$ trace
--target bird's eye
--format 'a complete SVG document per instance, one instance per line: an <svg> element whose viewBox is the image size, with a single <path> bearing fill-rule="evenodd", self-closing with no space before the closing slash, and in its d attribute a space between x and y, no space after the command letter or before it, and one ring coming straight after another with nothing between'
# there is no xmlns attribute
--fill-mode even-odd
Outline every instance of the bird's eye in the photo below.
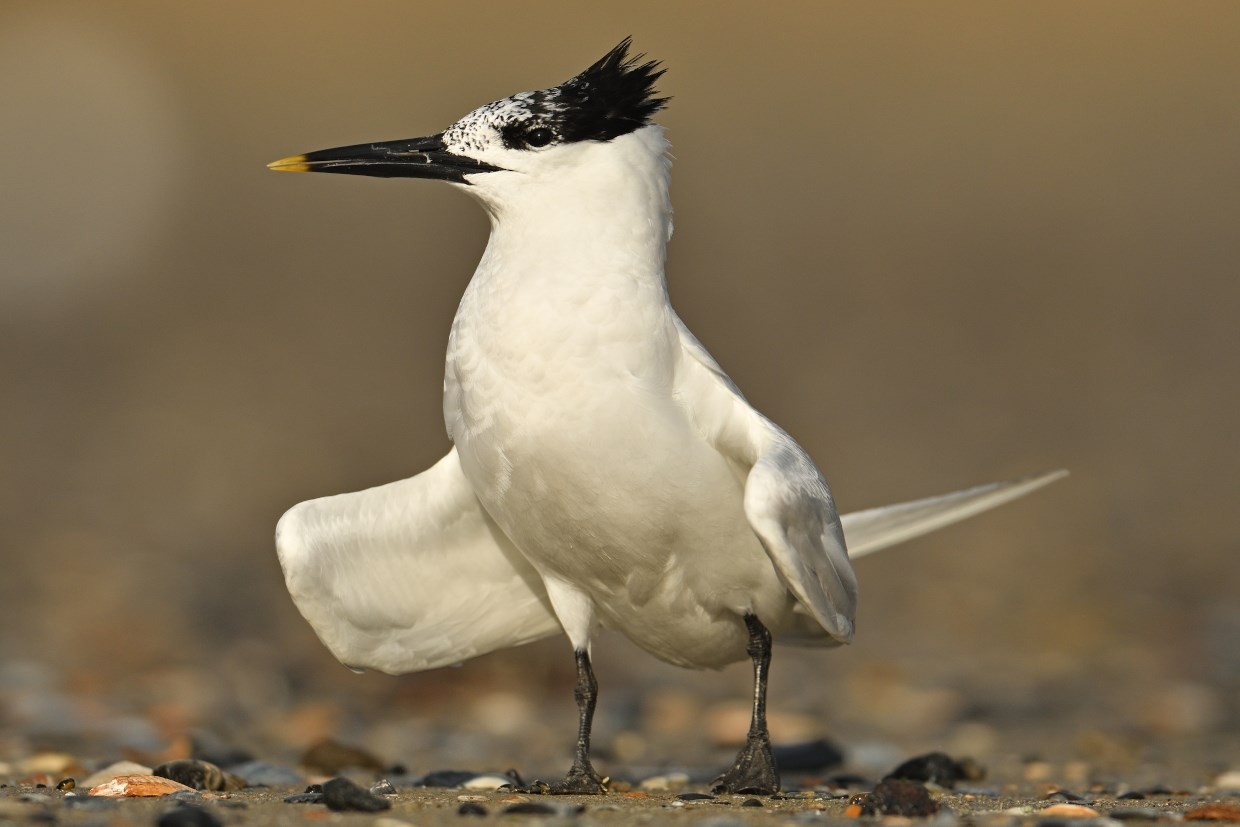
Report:
<svg viewBox="0 0 1240 827"><path fill-rule="evenodd" d="M544 147L551 143L553 136L552 132L549 128L543 127L537 127L526 132L524 137L525 141L528 146L537 148Z"/></svg>

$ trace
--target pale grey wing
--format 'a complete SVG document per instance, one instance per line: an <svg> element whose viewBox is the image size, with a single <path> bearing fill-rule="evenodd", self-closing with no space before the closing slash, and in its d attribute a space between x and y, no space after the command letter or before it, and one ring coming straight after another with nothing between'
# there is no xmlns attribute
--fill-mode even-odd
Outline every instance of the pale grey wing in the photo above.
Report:
<svg viewBox="0 0 1240 827"><path fill-rule="evenodd" d="M856 606L856 580L849 559L838 514L826 482L807 454L793 439L750 406L733 383L678 318L683 360L677 380L677 393L708 440L739 467L748 469L744 490L744 509L748 521L798 605L837 643L846 643L853 637Z"/></svg>
<svg viewBox="0 0 1240 827"><path fill-rule="evenodd" d="M847 643L853 638L857 598L857 585L845 543L845 537L830 491L818 470L799 445L772 425L776 432L760 452L746 480L743 506L748 520L787 586L799 603L836 642Z"/></svg>
<svg viewBox="0 0 1240 827"><path fill-rule="evenodd" d="M493 650L520 645L561 631L538 575L486 513L462 473L455 448L437 464L417 476L367 490L303 502L287 512L278 523L276 538L278 555L292 599L328 649L345 665L398 674L450 665Z"/></svg>
<svg viewBox="0 0 1240 827"><path fill-rule="evenodd" d="M987 484L943 495L846 514L841 517L850 557L854 559L931 532L1024 496L1068 475L1067 470L1058 470L1014 481Z"/></svg>

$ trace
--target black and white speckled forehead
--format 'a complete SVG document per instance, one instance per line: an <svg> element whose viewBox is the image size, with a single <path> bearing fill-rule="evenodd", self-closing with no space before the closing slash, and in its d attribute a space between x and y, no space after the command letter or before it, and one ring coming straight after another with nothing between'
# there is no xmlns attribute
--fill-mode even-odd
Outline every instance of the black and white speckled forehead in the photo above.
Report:
<svg viewBox="0 0 1240 827"><path fill-rule="evenodd" d="M630 39L626 38L598 61L569 81L549 89L520 93L483 106L463 118L446 130L443 136L444 143L455 152L481 151L499 145L510 150L583 141L608 141L649 124L652 116L664 106L668 99L655 96L654 84L663 73L656 61L639 62L643 56L628 57Z"/></svg>

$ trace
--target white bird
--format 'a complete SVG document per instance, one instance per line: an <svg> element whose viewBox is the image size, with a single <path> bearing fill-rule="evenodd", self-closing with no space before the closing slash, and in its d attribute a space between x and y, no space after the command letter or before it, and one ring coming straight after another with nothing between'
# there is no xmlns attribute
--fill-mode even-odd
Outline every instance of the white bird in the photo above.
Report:
<svg viewBox="0 0 1240 827"><path fill-rule="evenodd" d="M780 788L764 716L771 641L829 647L852 641L857 585L849 558L861 556L1022 496L1061 476L1058 472L839 517L825 479L791 436L754 409L677 316L669 303L664 272L665 248L672 232L667 141L651 118L667 101L656 96L657 63L629 57L627 38L581 74L554 88L515 95L478 108L435 136L325 150L275 161L271 169L446 180L478 199L492 220L489 242L455 316L447 349L443 413L454 448L433 467L416 476L371 489L303 502L284 514L275 533L279 558L295 604L333 654L346 665L397 674L439 667L560 633L567 635L576 657L579 729L574 762L565 780L536 789L556 793L605 793L606 781L589 762L589 739L597 689L590 662L591 636L600 624L621 633L659 659L688 668L715 668L749 657L755 669L754 710L748 742L714 787L721 791L772 793Z"/></svg>

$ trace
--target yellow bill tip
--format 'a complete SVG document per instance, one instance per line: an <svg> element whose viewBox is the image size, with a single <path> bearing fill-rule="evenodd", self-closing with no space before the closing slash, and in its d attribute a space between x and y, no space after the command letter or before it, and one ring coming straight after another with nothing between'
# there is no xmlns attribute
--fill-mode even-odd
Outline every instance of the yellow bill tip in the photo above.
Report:
<svg viewBox="0 0 1240 827"><path fill-rule="evenodd" d="M296 155L280 159L272 162L267 165L268 168L275 171L296 172L305 172L311 170L305 155Z"/></svg>

